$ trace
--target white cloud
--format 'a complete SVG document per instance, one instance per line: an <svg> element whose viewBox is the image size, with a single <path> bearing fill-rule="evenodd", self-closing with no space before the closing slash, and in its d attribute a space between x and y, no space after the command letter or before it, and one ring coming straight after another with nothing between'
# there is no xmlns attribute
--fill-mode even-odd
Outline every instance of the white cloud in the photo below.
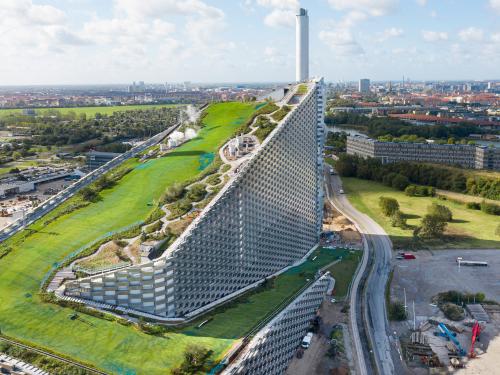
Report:
<svg viewBox="0 0 500 375"><path fill-rule="evenodd" d="M347 56L360 55L364 53L363 49L355 39L351 31L344 29L336 29L338 30L324 31L319 32L319 39L333 50L334 55Z"/></svg>
<svg viewBox="0 0 500 375"><path fill-rule="evenodd" d="M490 7L499 13L500 13L500 0L489 0L489 3Z"/></svg>
<svg viewBox="0 0 500 375"><path fill-rule="evenodd" d="M387 14L391 11L396 8L399 2L398 0L329 0L329 4L336 10L345 11L355 10L361 12L369 14L371 16L382 16Z"/></svg>
<svg viewBox="0 0 500 375"><path fill-rule="evenodd" d="M421 6L426 6L427 4L427 0L416 0L417 4Z"/></svg>
<svg viewBox="0 0 500 375"><path fill-rule="evenodd" d="M470 27L459 31L458 35L461 40L465 42L479 42L483 40L484 34L483 30L474 27Z"/></svg>
<svg viewBox="0 0 500 375"><path fill-rule="evenodd" d="M295 23L295 14L299 8L299 4L298 0L256 0L257 5L267 8L271 10L264 18L264 22L267 26L274 27L293 27Z"/></svg>
<svg viewBox="0 0 500 375"><path fill-rule="evenodd" d="M377 37L377 41L382 42L391 38L399 37L403 35L404 33L403 29L399 28L391 27L393 28L386 29L382 32L380 33L378 39Z"/></svg>
<svg viewBox="0 0 500 375"><path fill-rule="evenodd" d="M448 40L448 33L444 32L430 31L423 30L421 33L424 40L428 42L435 42L444 41Z"/></svg>
<svg viewBox="0 0 500 375"><path fill-rule="evenodd" d="M170 16L173 14L190 16L195 15L211 18L222 18L224 15L223 11L215 7L211 6L200 0L184 0L180 1L174 0L150 0L146 1L142 0L114 0L114 6L117 11L127 15L132 18L160 18Z"/></svg>
<svg viewBox="0 0 500 375"><path fill-rule="evenodd" d="M496 43L500 43L500 33L494 33L496 34L492 34L491 37L492 42Z"/></svg>

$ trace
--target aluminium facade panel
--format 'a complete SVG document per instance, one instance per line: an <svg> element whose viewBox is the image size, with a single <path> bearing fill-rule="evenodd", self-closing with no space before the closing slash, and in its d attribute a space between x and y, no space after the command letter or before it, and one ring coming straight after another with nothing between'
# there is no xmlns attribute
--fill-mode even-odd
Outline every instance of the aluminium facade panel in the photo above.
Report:
<svg viewBox="0 0 500 375"><path fill-rule="evenodd" d="M95 276L65 283L65 295L124 307L138 311L171 318L182 317L265 278L298 261L318 243L322 216L322 187L323 99L322 81L309 83L310 91L280 123L262 144L259 150L240 167L237 175L232 179L174 243L164 255L154 261Z"/></svg>
<svg viewBox="0 0 500 375"><path fill-rule="evenodd" d="M333 288L334 280L326 273L317 280L253 337L236 359L221 373L225 375L281 375L285 372L296 350L300 344L323 301L328 289Z"/></svg>

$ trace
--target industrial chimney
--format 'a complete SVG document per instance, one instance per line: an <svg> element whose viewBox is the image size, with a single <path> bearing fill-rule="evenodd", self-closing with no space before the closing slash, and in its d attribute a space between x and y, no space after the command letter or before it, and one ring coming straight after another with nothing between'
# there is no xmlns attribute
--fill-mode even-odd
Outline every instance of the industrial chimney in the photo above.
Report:
<svg viewBox="0 0 500 375"><path fill-rule="evenodd" d="M309 77L309 21L308 14L306 9L300 8L299 12L296 16L296 82L306 81Z"/></svg>

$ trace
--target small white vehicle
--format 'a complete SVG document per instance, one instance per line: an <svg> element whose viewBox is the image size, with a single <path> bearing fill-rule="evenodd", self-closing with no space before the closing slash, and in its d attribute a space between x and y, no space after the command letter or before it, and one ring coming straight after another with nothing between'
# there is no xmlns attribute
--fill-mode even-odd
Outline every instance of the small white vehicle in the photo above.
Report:
<svg viewBox="0 0 500 375"><path fill-rule="evenodd" d="M342 189L340 189L339 192L340 194L344 194L344 190Z"/></svg>
<svg viewBox="0 0 500 375"><path fill-rule="evenodd" d="M302 348L307 349L310 345L313 335L312 331L311 333L310 331L303 339L301 345Z"/></svg>

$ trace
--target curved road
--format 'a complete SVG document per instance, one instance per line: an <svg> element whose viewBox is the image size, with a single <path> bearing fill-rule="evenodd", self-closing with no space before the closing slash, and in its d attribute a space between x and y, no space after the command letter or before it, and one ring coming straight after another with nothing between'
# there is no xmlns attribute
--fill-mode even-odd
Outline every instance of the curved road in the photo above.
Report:
<svg viewBox="0 0 500 375"><path fill-rule="evenodd" d="M361 314L360 303L364 305L363 318L368 329L367 335L373 349L376 371L380 374L406 374L407 370L403 363L398 340L392 335L387 318L385 302L385 288L391 268L392 244L387 234L376 222L366 215L356 210L350 203L345 195L338 192L342 189L341 179L336 175L325 173L325 180L327 187L327 196L332 204L355 224L364 237L365 254L360 272L356 277L351 302L351 307L354 311L351 315L351 319ZM354 344L358 359L358 367L361 374L365 374L373 372L370 365L370 355L365 350L361 350L362 344L358 333L358 337L354 337ZM356 296L354 292L363 274L365 263L370 263L367 253L373 257L363 296ZM354 328L353 337L358 329ZM362 326L358 321L357 326Z"/></svg>

